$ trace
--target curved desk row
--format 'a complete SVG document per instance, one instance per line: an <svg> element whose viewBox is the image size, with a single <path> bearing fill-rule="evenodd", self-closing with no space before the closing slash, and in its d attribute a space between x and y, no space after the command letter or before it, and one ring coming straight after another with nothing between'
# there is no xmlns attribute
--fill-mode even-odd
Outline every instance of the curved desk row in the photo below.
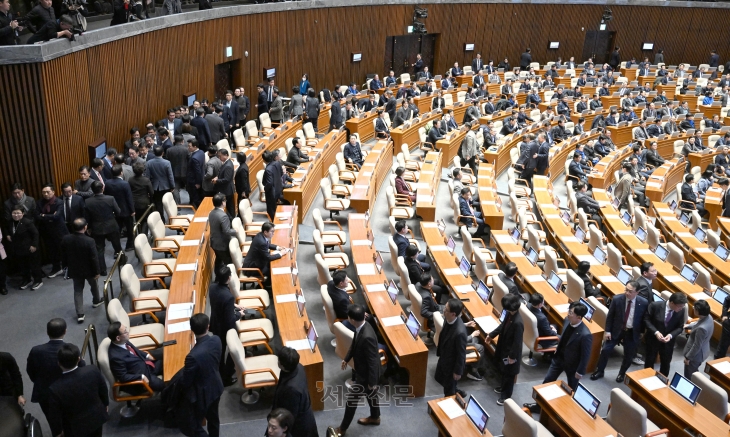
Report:
<svg viewBox="0 0 730 437"><path fill-rule="evenodd" d="M358 174L354 184L350 198L350 204L351 208L360 213L364 213L372 208L381 187L385 179L388 175L393 165L393 149L389 141L383 140L379 140L372 148L365 159L364 163Z"/></svg>
<svg viewBox="0 0 730 437"><path fill-rule="evenodd" d="M478 188L479 198L483 220L489 227L492 232L503 229L504 213L502 209L502 201L497 191L496 178L494 174L494 165L481 162L479 166Z"/></svg>
<svg viewBox="0 0 730 437"><path fill-rule="evenodd" d="M251 147L242 149L242 151L253 156L252 160L249 165L249 182L252 190L256 189L258 183L256 177L257 172L265 168L262 155L264 151L272 151L281 148L286 149L286 140L295 137L297 131L302 129L302 120L294 122L290 120L283 123L270 134L260 139Z"/></svg>

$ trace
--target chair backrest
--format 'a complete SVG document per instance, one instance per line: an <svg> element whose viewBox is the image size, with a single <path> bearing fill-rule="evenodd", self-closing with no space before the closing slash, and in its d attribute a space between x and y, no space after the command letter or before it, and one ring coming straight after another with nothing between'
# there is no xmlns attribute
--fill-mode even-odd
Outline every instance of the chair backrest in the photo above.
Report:
<svg viewBox="0 0 730 437"><path fill-rule="evenodd" d="M655 248L660 242L660 234L654 225L647 221L647 243L651 248Z"/></svg>
<svg viewBox="0 0 730 437"><path fill-rule="evenodd" d="M139 298L140 294L140 283L139 279L136 274L132 265L128 263L121 268L120 273L120 278L122 285L122 290L126 291L129 295L131 299L135 299Z"/></svg>
<svg viewBox="0 0 730 437"><path fill-rule="evenodd" d="M230 146L227 139L225 137L217 142L216 145L218 149L219 150L226 149L229 153L229 155L232 155L231 152Z"/></svg>
<svg viewBox="0 0 730 437"><path fill-rule="evenodd" d="M236 239L230 239L229 242L229 253L235 269L231 272L238 272L238 269L243 268L243 263L244 259L239 245Z"/></svg>
<svg viewBox="0 0 730 437"><path fill-rule="evenodd" d="M620 269L623 264L622 260L622 256L620 250L616 246L611 243L606 244L607 254L607 264L609 268L616 272Z"/></svg>
<svg viewBox="0 0 730 437"><path fill-rule="evenodd" d="M335 184L339 184L340 182L339 173L336 164L331 164L328 168L328 173L330 180L330 181L333 185Z"/></svg>
<svg viewBox="0 0 730 437"><path fill-rule="evenodd" d="M698 371L692 374L691 379L696 384L702 389L698 397L697 402L717 417L724 421L728 412L728 396L726 391L706 377L703 373Z"/></svg>
<svg viewBox="0 0 730 437"><path fill-rule="evenodd" d="M160 216L159 212L153 211L148 215L147 219L147 223L153 238L156 239L165 237L165 227Z"/></svg>
<svg viewBox="0 0 730 437"><path fill-rule="evenodd" d="M111 344L111 340L106 336L101 342L98 348L97 353L97 360L99 364L100 369L102 373L108 382L110 386L113 386L116 381L111 371L108 351ZM113 398L113 390L109 390L109 394L110 398Z"/></svg>
<svg viewBox="0 0 730 437"><path fill-rule="evenodd" d="M331 187L331 182L326 178L320 180L320 188L322 195L325 200L330 199L332 198Z"/></svg>
<svg viewBox="0 0 730 437"><path fill-rule="evenodd" d="M328 267L323 258L319 253L315 253L315 262L317 267L318 275L318 282L322 285L326 285L332 278Z"/></svg>
<svg viewBox="0 0 730 437"><path fill-rule="evenodd" d="M720 237L716 232L711 229L707 228L709 229L706 229L707 237L707 243L709 247L713 250L714 250L720 245L721 241Z"/></svg>
<svg viewBox="0 0 730 437"><path fill-rule="evenodd" d="M700 216L698 211L696 210L692 210L691 213L691 217L692 219L690 225L690 232L694 234L701 223L701 216Z"/></svg>
<svg viewBox="0 0 730 437"><path fill-rule="evenodd" d="M142 264L148 263L152 261L153 257L152 251L148 240L147 236L143 234L138 234L135 238L134 242L135 252L138 258Z"/></svg>
<svg viewBox="0 0 730 437"><path fill-rule="evenodd" d="M126 311L119 300L115 298L110 301L107 307L107 313L110 323L119 322L123 325L129 327L131 327L129 317Z"/></svg>
<svg viewBox="0 0 730 437"><path fill-rule="evenodd" d="M558 273L559 269L557 258L558 258L557 254L554 248L550 246L544 247L544 258L545 258L543 266L543 270L546 276L549 276L551 271Z"/></svg>
<svg viewBox="0 0 730 437"><path fill-rule="evenodd" d="M491 302L494 307L498 313L501 313L503 308L501 302L502 298L510 293L506 286L503 282L499 277L499 275L493 275L492 278L493 288L493 292L491 298Z"/></svg>
<svg viewBox="0 0 730 437"><path fill-rule="evenodd" d="M457 102L464 102L465 100L466 95L466 91L458 91L457 94Z"/></svg>
<svg viewBox="0 0 730 437"><path fill-rule="evenodd" d="M704 290L708 290L712 291L712 282L710 274L704 266L697 262L693 262L692 267L699 273L696 280L696 284L703 288Z"/></svg>
<svg viewBox="0 0 730 437"><path fill-rule="evenodd" d="M389 228L391 236L395 234L396 233L395 226L396 222L396 218L392 216L389 216L388 220L389 224Z"/></svg>
<svg viewBox="0 0 730 437"><path fill-rule="evenodd" d="M410 301L410 297L408 287L412 285L410 279L407 268L404 262L404 258L400 256L397 259L398 268L396 271L400 277L400 287L402 290L405 297Z"/></svg>
<svg viewBox="0 0 730 437"><path fill-rule="evenodd" d="M589 296L586 300L596 309L593 315L592 320L596 322L601 328L605 329L607 316L608 312L608 308L603 305L597 298L593 296Z"/></svg>
<svg viewBox="0 0 730 437"><path fill-rule="evenodd" d="M314 208L312 212L312 216L315 227L320 233L320 234L324 232L324 222L322 218L320 210L318 208Z"/></svg>
<svg viewBox="0 0 730 437"><path fill-rule="evenodd" d="M246 123L245 127L247 138L248 139L257 138L259 137L258 132L259 132L257 126L256 121L257 120L253 119Z"/></svg>
<svg viewBox="0 0 730 437"><path fill-rule="evenodd" d="M437 346L439 341L441 331L443 327L444 321L444 320L443 316L441 312L434 312L433 314L434 328L435 326L434 342Z"/></svg>
<svg viewBox="0 0 730 437"><path fill-rule="evenodd" d="M314 229L316 230L313 230L313 241L315 248L317 254L324 255L325 253L325 248L322 240L321 233L318 229Z"/></svg>
<svg viewBox="0 0 730 437"><path fill-rule="evenodd" d="M313 127L311 122L310 122L303 124L303 131L306 139L316 139L316 134Z"/></svg>
<svg viewBox="0 0 730 437"><path fill-rule="evenodd" d="M399 267L397 262L398 256L398 248L391 234L388 238L388 242L389 246L391 266L395 272L399 272Z"/></svg>
<svg viewBox="0 0 730 437"><path fill-rule="evenodd" d="M178 209L172 193L168 192L163 195L162 199L163 207L164 211L168 218L178 216Z"/></svg>
<svg viewBox="0 0 730 437"><path fill-rule="evenodd" d="M527 414L519 407L517 403L510 398L505 400L504 405L504 421L502 431L502 435L505 437L538 437L538 428L534 419Z"/></svg>
<svg viewBox="0 0 730 437"><path fill-rule="evenodd" d="M235 217L231 222L231 227L236 231L236 235L239 245L246 243L246 237L245 230L242 223L241 219L239 217Z"/></svg>
<svg viewBox="0 0 730 437"><path fill-rule="evenodd" d="M488 270L485 256L483 254L481 251L473 251L475 264L474 265L474 269L477 279L487 282ZM462 228L460 232L467 232L466 228Z"/></svg>
<svg viewBox="0 0 730 437"><path fill-rule="evenodd" d="M634 221L632 229L635 233L637 231L639 227L646 229L646 216L643 211L639 208L635 208L633 216L634 216Z"/></svg>
<svg viewBox="0 0 730 437"><path fill-rule="evenodd" d="M682 149L684 145L684 144L683 140L675 140L673 148L674 153L677 154L681 154ZM681 186L681 182L679 185Z"/></svg>
<svg viewBox="0 0 730 437"><path fill-rule="evenodd" d="M453 97L451 93L448 93L443 95L445 105L448 106L453 106L454 102L453 101Z"/></svg>
<svg viewBox="0 0 730 437"><path fill-rule="evenodd" d="M628 395L618 388L613 388L610 394L610 403L611 407L607 414L606 421L617 431L623 435L642 436L646 435L647 431L647 415L646 410Z"/></svg>
<svg viewBox="0 0 730 437"><path fill-rule="evenodd" d="M711 148L713 148L716 142L720 139L720 135L710 135L708 139L708 146Z"/></svg>
<svg viewBox="0 0 730 437"><path fill-rule="evenodd" d="M679 271L683 266L685 264L685 260L683 252L673 243L669 242L667 245L668 252L667 261Z"/></svg>
<svg viewBox="0 0 730 437"><path fill-rule="evenodd" d="M523 342L531 352L535 352L535 341L539 336L536 317L527 307L523 302L520 306L519 311L521 317L524 325Z"/></svg>
<svg viewBox="0 0 730 437"><path fill-rule="evenodd" d="M581 298L585 298L584 282L572 269L568 269L566 273L567 278L567 283L565 293L571 300L577 302Z"/></svg>
<svg viewBox="0 0 730 437"><path fill-rule="evenodd" d="M421 317L422 299L421 295L418 292L413 284L411 284L407 287L410 298L410 301L412 305L412 311L421 323L422 329L425 330L427 329L427 323L425 318Z"/></svg>
<svg viewBox="0 0 730 437"><path fill-rule="evenodd" d="M401 85L402 84L407 81L410 81L411 78L409 73L402 73L399 78L400 78Z"/></svg>
<svg viewBox="0 0 730 437"><path fill-rule="evenodd" d="M527 245L528 249L531 248L535 250L538 254L541 248L539 241L539 236L536 229L529 227L527 229L528 238Z"/></svg>
<svg viewBox="0 0 730 437"><path fill-rule="evenodd" d="M244 226L249 225L253 223L253 212L251 208L250 199L242 199L239 203L239 215Z"/></svg>
<svg viewBox="0 0 730 437"><path fill-rule="evenodd" d="M340 322L335 322L331 328L332 332L335 336L336 343L335 350L336 355L341 359L345 358L352 344L355 333L346 327ZM354 358L347 364L354 368Z"/></svg>
<svg viewBox="0 0 730 437"><path fill-rule="evenodd" d="M331 298L327 290L327 284L320 285L320 293L328 325L330 332L334 333L333 326L336 320L336 316Z"/></svg>
<svg viewBox="0 0 730 437"><path fill-rule="evenodd" d="M238 375L244 374L242 373L246 371L245 355L245 351L237 333L235 329L230 329L226 334L226 345L231 359L233 359L236 369Z"/></svg>
<svg viewBox="0 0 730 437"><path fill-rule="evenodd" d="M472 239L471 234L465 227L460 228L460 234L462 238L462 248L464 256L469 260L471 260L474 252Z"/></svg>
<svg viewBox="0 0 730 437"><path fill-rule="evenodd" d="M588 246L591 252L598 246L605 249L603 242L603 234L595 225L591 224L589 227L589 239Z"/></svg>
<svg viewBox="0 0 730 437"><path fill-rule="evenodd" d="M579 208L577 209L577 213L579 220L579 224L582 229L589 229L589 225L588 218L586 214L583 209L584 208ZM569 199L570 201L570 196Z"/></svg>

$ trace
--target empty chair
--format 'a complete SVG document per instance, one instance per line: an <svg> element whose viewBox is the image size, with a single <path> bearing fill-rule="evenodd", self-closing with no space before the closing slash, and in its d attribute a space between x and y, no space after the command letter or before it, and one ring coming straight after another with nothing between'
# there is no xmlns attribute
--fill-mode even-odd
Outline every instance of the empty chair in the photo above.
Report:
<svg viewBox="0 0 730 437"><path fill-rule="evenodd" d="M115 298L110 301L107 310L107 315L110 323L119 322L123 325L129 327L129 341L136 347L141 350L149 350L161 347L164 340L165 328L165 324L159 323L159 319L152 312L145 310L136 311L131 313L127 313L119 300ZM153 323L131 326L129 316L142 315L144 314L148 315L153 319L155 323Z"/></svg>
<svg viewBox="0 0 730 437"><path fill-rule="evenodd" d="M721 240L719 235L714 231L712 229L708 229L706 230L707 236L707 243L709 247L713 250L714 250L721 244Z"/></svg>
<svg viewBox="0 0 730 437"><path fill-rule="evenodd" d="M527 232L528 238L526 247L528 249L533 248L538 254L538 260L544 261L545 257L544 248L539 237L537 230L528 227Z"/></svg>
<svg viewBox="0 0 730 437"><path fill-rule="evenodd" d="M194 206L190 205L177 205L171 192L163 194L162 200L163 208L168 220L168 225L170 225L176 229L183 230L188 227L192 220L190 216L179 216L179 208L191 209L194 214L196 210Z"/></svg>
<svg viewBox="0 0 730 437"><path fill-rule="evenodd" d="M565 292L569 299L575 302L579 301L581 297L582 298L586 298L585 294L584 283L582 279L572 269L567 271L567 282Z"/></svg>
<svg viewBox="0 0 730 437"><path fill-rule="evenodd" d="M342 152L338 152L335 156L335 161L339 174L339 179L350 183L354 183L358 175L357 168L354 164L346 163Z"/></svg>
<svg viewBox="0 0 730 437"><path fill-rule="evenodd" d="M349 197L352 192L352 185L345 185L340 183L340 176L338 172L336 164L331 164L328 168L328 172L331 185L332 194L338 197Z"/></svg>
<svg viewBox="0 0 730 437"><path fill-rule="evenodd" d="M669 242L667 245L668 253L667 259L666 261L672 265L677 271L681 271L682 267L684 266L685 262L683 251L679 248L673 243Z"/></svg>
<svg viewBox="0 0 730 437"><path fill-rule="evenodd" d="M140 234L134 239L135 252L142 265L142 273L145 278L158 277L162 278L172 276L176 263L176 258L169 258L153 259L153 250L150 246L146 235Z"/></svg>
<svg viewBox="0 0 730 437"><path fill-rule="evenodd" d="M396 272L400 277L400 288L402 289L404 296L407 300L411 300L409 287L412 285L410 279L407 268L404 261L403 257L399 256L396 261L398 266Z"/></svg>
<svg viewBox="0 0 730 437"><path fill-rule="evenodd" d="M231 227L236 231L236 235L238 242L239 246L244 257L247 253L251 243L248 239L240 217L235 217L231 222Z"/></svg>
<svg viewBox="0 0 730 437"><path fill-rule="evenodd" d="M278 382L280 371L278 363L278 356L271 354L261 355L247 358L244 348L240 341L238 333L234 329L230 329L226 335L226 342L230 356L234 361L237 372L242 385L248 392L241 397L241 401L246 404L253 404L257 402L259 398L259 394L253 391L254 389L275 386Z"/></svg>
<svg viewBox="0 0 730 437"><path fill-rule="evenodd" d="M630 267L626 261L625 257L621 255L621 252L611 243L606 244L607 254L607 264L609 268L615 272L618 272L622 267L626 268Z"/></svg>
<svg viewBox="0 0 730 437"><path fill-rule="evenodd" d="M342 199L333 197L331 188L331 184L328 178L325 178L320 181L320 187L324 202L324 209L330 212L330 219L332 219L333 214L339 215L339 212L348 209L350 206L350 201L347 199Z"/></svg>
<svg viewBox="0 0 730 437"><path fill-rule="evenodd" d="M246 308L258 311L264 319L266 316L263 311L269 307L270 301L268 292L264 288L252 289L242 289L240 279L238 281L234 275L229 282L229 290L238 304ZM236 269L235 264L229 264L228 267L235 276Z"/></svg>
<svg viewBox="0 0 730 437"><path fill-rule="evenodd" d="M501 270L497 268L492 269L488 268L488 264L494 264L496 268L496 263L493 259L489 259L485 258L483 252L474 252L474 271L477 278L485 282L485 285L492 286L492 277L499 274Z"/></svg>
<svg viewBox="0 0 730 437"><path fill-rule="evenodd" d="M263 183L263 179L264 171L263 169L257 172L256 175L257 184L259 192L259 201L261 202L265 202L266 200L265 191ZM242 201L244 200L248 200L246 199L242 199Z"/></svg>
<svg viewBox="0 0 730 437"><path fill-rule="evenodd" d="M314 244L317 254L319 254L327 265L329 270L346 269L350 264L348 255L344 253L325 253L325 248L320 231L316 229L313 232L313 238Z"/></svg>
<svg viewBox="0 0 730 437"><path fill-rule="evenodd" d="M315 146L318 144L318 140L316 134L311 122L306 122L308 123L304 123L302 127L307 146Z"/></svg>
<svg viewBox="0 0 730 437"><path fill-rule="evenodd" d="M720 419L727 423L730 419L728 400L728 395L725 390L713 382L701 372L697 371L691 377L692 381L702 389L697 399L698 403Z"/></svg>
<svg viewBox="0 0 730 437"><path fill-rule="evenodd" d="M533 419L531 413L527 412L520 408L514 400L510 399L506 399L504 405L504 421L502 431L503 437L552 437L553 435L539 422Z"/></svg>
<svg viewBox="0 0 730 437"><path fill-rule="evenodd" d="M499 277L499 275L492 276L493 291L491 297L491 302L494 307L498 313L501 313L503 309L501 303L502 298L510 293L503 281Z"/></svg>
<svg viewBox="0 0 730 437"><path fill-rule="evenodd" d="M140 380L125 382L116 381L111 370L108 350L112 343L108 337L104 337L99 346L97 352L97 358L100 369L102 373L107 380L111 389L109 394L112 399L117 402L126 402L126 406L122 407L120 411L120 415L125 418L129 418L135 416L139 410L139 406L132 404L132 401L140 401L154 396L154 392L147 382ZM137 392L137 394L122 393L126 388L143 388L145 392Z"/></svg>
<svg viewBox="0 0 730 437"><path fill-rule="evenodd" d="M589 238L588 247L592 253L596 247L600 247L605 250L605 238L603 234L595 225L591 224L589 227Z"/></svg>
<svg viewBox="0 0 730 437"><path fill-rule="evenodd" d="M268 213L264 212L257 212L252 210L250 200L248 199L242 199L239 203L239 213L246 235L254 236L260 232L261 232L261 226L267 221L269 221ZM254 221L254 215L259 216L263 216L264 221Z"/></svg>
<svg viewBox="0 0 730 437"><path fill-rule="evenodd" d="M565 267L565 261L561 258L556 255L558 255L556 251L553 247L549 246L544 248L545 262L544 260L543 270L546 276L549 278L550 272L554 271L565 283L566 279L566 274L567 268L558 266L561 261Z"/></svg>
<svg viewBox="0 0 730 437"><path fill-rule="evenodd" d="M130 296L132 311L150 311L154 312L166 310L168 302L169 292L164 283L159 277L149 278L138 278L131 264L125 264L120 271L120 278L122 285L122 289ZM141 290L141 281L150 281L158 284L162 288L146 290Z"/></svg>
<svg viewBox="0 0 730 437"><path fill-rule="evenodd" d="M653 224L647 221L647 242L648 246L652 248L656 248L660 243L664 241L663 237Z"/></svg>
<svg viewBox="0 0 730 437"><path fill-rule="evenodd" d="M249 120L245 125L246 143L250 146L254 145L260 138L258 129L257 128L256 120Z"/></svg>
<svg viewBox="0 0 730 437"><path fill-rule="evenodd" d="M413 217L415 212L414 208L411 205L410 200L400 199L396 200L396 195L392 186L386 186L386 196L388 204L389 210L389 215L401 219L409 219Z"/></svg>
<svg viewBox="0 0 730 437"><path fill-rule="evenodd" d="M533 353L550 353L555 351L559 340L559 336L552 336L540 337L538 331L537 320L534 314L529 310L525 304L521 304L519 311L524 327L523 342L529 350L529 355L522 360L524 364L535 367L537 363L533 358ZM548 347L544 347L539 344L542 341L547 341L554 342L554 345Z"/></svg>
<svg viewBox="0 0 730 437"><path fill-rule="evenodd" d="M615 388L611 390L609 409L605 420L617 431L624 436L632 436L653 437L670 434L667 429L660 429L652 422L648 419L646 410L629 396L619 389Z"/></svg>
<svg viewBox="0 0 730 437"><path fill-rule="evenodd" d="M473 238L466 228L461 228L460 233L462 237L462 247L465 257L470 260L470 262L474 263L475 252L479 252L483 256L484 260L491 263L496 263L491 252L481 238ZM481 247L475 247L473 242L479 242Z"/></svg>
<svg viewBox="0 0 730 437"><path fill-rule="evenodd" d="M236 149L240 149L246 147L246 141L245 136L243 132L243 129L239 128L240 129L236 129L233 133L233 138Z"/></svg>
<svg viewBox="0 0 730 437"><path fill-rule="evenodd" d="M180 245L185 236L181 235L175 235L167 236L165 232L166 225L163 222L158 211L152 211L147 218L147 223L153 238L153 243L155 248L169 250L169 252L173 257L180 248Z"/></svg>
<svg viewBox="0 0 730 437"><path fill-rule="evenodd" d="M701 264L697 262L693 262L692 266L698 273L696 284L703 288L703 290L708 290L713 292L717 289L717 285L714 285L712 282L711 276L708 270Z"/></svg>
<svg viewBox="0 0 730 437"><path fill-rule="evenodd" d="M390 256L391 265L394 271L397 272L399 271L398 262L397 264L398 254L398 249L397 245L394 240L392 234L388 236Z"/></svg>
<svg viewBox="0 0 730 437"><path fill-rule="evenodd" d="M314 208L312 212L312 217L316 228L319 232L325 249L337 247L343 252L342 246L346 243L346 232L343 231L341 225L336 221L332 220L324 221L318 208ZM324 231L324 224L332 224L338 227L339 231Z"/></svg>

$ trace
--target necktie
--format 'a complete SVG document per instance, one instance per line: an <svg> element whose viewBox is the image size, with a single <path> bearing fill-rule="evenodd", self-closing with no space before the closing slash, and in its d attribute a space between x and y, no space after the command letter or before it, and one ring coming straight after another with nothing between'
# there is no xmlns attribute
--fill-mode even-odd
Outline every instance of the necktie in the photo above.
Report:
<svg viewBox="0 0 730 437"><path fill-rule="evenodd" d="M669 326L668 325L673 315L674 311L669 311L665 319L665 326Z"/></svg>
<svg viewBox="0 0 730 437"><path fill-rule="evenodd" d="M633 302L634 301L630 300L625 310L625 312L623 320L623 328L625 329L627 325L627 323Z"/></svg>
<svg viewBox="0 0 730 437"><path fill-rule="evenodd" d="M70 218L71 206L71 199L70 197L66 199L65 206L65 216L66 222L70 222L71 216Z"/></svg>
<svg viewBox="0 0 730 437"><path fill-rule="evenodd" d="M139 356L131 346L130 344L127 344L126 347L131 354L135 356ZM156 368L155 367L155 365L152 361L148 360L144 360L147 365L152 369Z"/></svg>

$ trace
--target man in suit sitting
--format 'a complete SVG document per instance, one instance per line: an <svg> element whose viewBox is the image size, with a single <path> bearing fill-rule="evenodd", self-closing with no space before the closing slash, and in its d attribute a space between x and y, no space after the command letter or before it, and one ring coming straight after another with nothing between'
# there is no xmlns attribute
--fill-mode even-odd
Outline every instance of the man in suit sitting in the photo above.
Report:
<svg viewBox="0 0 730 437"><path fill-rule="evenodd" d="M649 262L645 262L640 265L640 275L636 281L638 285L638 295L646 300L650 303L653 302L653 280L656 279L658 272L653 263Z"/></svg>
<svg viewBox="0 0 730 437"><path fill-rule="evenodd" d="M461 218L460 219L460 225L463 224L469 227L473 227L476 221L477 229L472 236L474 238L478 238L485 234L486 225L482 217L482 213L473 209L472 202L472 196L470 188L466 187L461 190L459 201L459 205Z"/></svg>
<svg viewBox="0 0 730 437"><path fill-rule="evenodd" d="M653 302L649 304L644 321L646 329L644 337L646 344L645 368L653 368L658 354L660 359L660 371L663 375L668 376L675 342L677 337L682 333L686 309L687 297L684 293L676 292L666 301Z"/></svg>
<svg viewBox="0 0 730 437"><path fill-rule="evenodd" d="M464 123L471 122L478 122L480 116L481 116L478 105L480 101L476 100L472 100L472 105L467 108L464 118Z"/></svg>
<svg viewBox="0 0 730 437"><path fill-rule="evenodd" d="M591 380L596 380L604 377L604 370L608 362L609 357L615 346L622 342L624 347L624 357L616 381L620 383L624 381L626 371L635 357L640 338L642 321L649 302L638 294L638 283L632 280L627 282L624 294L617 295L611 302L606 319L604 338L604 344L600 355L597 370L590 376Z"/></svg>
<svg viewBox="0 0 730 437"><path fill-rule="evenodd" d="M230 217L226 214L225 209L227 201L226 196L221 193L217 193L212 200L214 209L210 212L208 220L210 232L210 244L216 256L215 271L218 271L232 262L229 250L229 243L232 237L236 237L236 231L231 226Z"/></svg>
<svg viewBox="0 0 730 437"><path fill-rule="evenodd" d="M590 172L590 168L586 166L581 163L581 156L579 152L574 152L572 161L569 165L569 175L577 178L580 182L587 183L587 175L586 171Z"/></svg>
<svg viewBox="0 0 730 437"><path fill-rule="evenodd" d="M219 363L223 347L218 337L208 335L209 323L209 317L201 312L192 316L190 320L190 327L196 338L195 344L186 357L181 377L178 383L183 391L182 400L179 405L178 416L180 430L187 436L201 437L209 435L213 437L219 437L220 424L218 409L220 398L223 392L223 385L219 371ZM202 427L203 418L207 420L207 433Z"/></svg>
<svg viewBox="0 0 730 437"><path fill-rule="evenodd" d="M361 305L353 304L348 309L348 320L355 328L355 332L351 346L341 364L341 369L345 370L350 360L354 360L354 385L358 385L347 393L347 399L345 413L340 426L335 429L337 435L344 436L353 419L361 397L366 397L370 410L370 416L358 419L357 423L361 425L380 425L380 409L378 403L378 385L381 367L377 338L375 332L370 324L365 322L365 310Z"/></svg>
<svg viewBox="0 0 730 437"><path fill-rule="evenodd" d="M425 318L428 327L432 332L435 328L434 327L433 314L436 312L443 312L444 306L439 304L440 296L436 295L436 298L434 299L435 292L433 291L434 279L429 273L422 272L417 282L413 282L422 300L420 315ZM428 340L431 345L432 343L431 336L429 335Z"/></svg>
<svg viewBox="0 0 730 437"><path fill-rule="evenodd" d="M558 334L555 326L550 324L548 320L547 315L544 309L544 296L540 293L537 292L530 295L528 308L535 317L537 322L538 336L545 337L557 336ZM551 348L557 344L557 340L541 340L538 345L542 348Z"/></svg>
<svg viewBox="0 0 730 437"><path fill-rule="evenodd" d="M498 277L504 284L507 287L509 294L513 294L519 297L523 297L524 296L522 291L515 281L516 276L518 272L518 266L513 262L508 262L504 267L503 271L498 274Z"/></svg>
<svg viewBox="0 0 730 437"><path fill-rule="evenodd" d="M398 249L398 256L401 256L407 259L407 248L412 244L406 235L408 234L409 228L405 220L398 220L395 225L395 229L396 233L393 235L393 239ZM422 269L427 272L431 271L431 266L425 262L425 255L420 254L415 258L419 262Z"/></svg>
<svg viewBox="0 0 730 437"><path fill-rule="evenodd" d="M69 437L74 436L101 437L103 424L109 419L108 411L109 397L106 382L100 370L95 366L79 366L81 360L79 348L72 344L65 343L59 349L57 355L57 362L63 374L49 387L49 404L47 417L53 436L65 435Z"/></svg>
<svg viewBox="0 0 730 437"><path fill-rule="evenodd" d="M102 193L103 187L102 183L98 181L93 181L92 186L93 196L86 200L86 220L90 229L90 233L96 244L97 253L102 276L106 276L107 272L104 253L106 239L112 243L115 255L122 250L119 233L119 229L115 218L120 216L121 210L113 197Z"/></svg>
<svg viewBox="0 0 730 437"><path fill-rule="evenodd" d="M688 340L683 350L684 364L684 376L691 379L692 375L699 370L699 366L710 356L710 342L714 328L714 324L713 320L710 316L710 307L708 302L704 300L698 300L694 306L694 314L700 317L698 320L687 326L691 328Z"/></svg>
<svg viewBox="0 0 730 437"><path fill-rule="evenodd" d="M334 312L336 318L341 320L344 326L354 332L356 327L348 321L347 311L348 307L353 303L351 298L347 292L347 288L350 281L345 270L337 269L332 275L332 280L328 281L327 288L328 294L332 302Z"/></svg>
<svg viewBox="0 0 730 437"><path fill-rule="evenodd" d="M435 373L435 379L444 387L444 396L452 396L457 392L464 398L468 397L465 392L457 388L457 384L465 372L465 365L467 338L466 328L461 318L461 314L464 307L462 302L458 299L450 299L443 310L445 322L439 338L437 349L438 360Z"/></svg>
<svg viewBox="0 0 730 437"><path fill-rule="evenodd" d="M408 101L404 98L402 102L402 107L397 111L395 121L394 119L392 127L398 127L402 125L407 121L411 119L412 115L412 110L409 109Z"/></svg>
<svg viewBox="0 0 730 437"><path fill-rule="evenodd" d="M343 155L346 161L354 164L360 169L364 163L364 159L360 143L357 142L357 135L350 135L349 142L345 145Z"/></svg>
<svg viewBox="0 0 730 437"><path fill-rule="evenodd" d="M116 164L112 169L111 178L107 179L105 189L106 194L113 197L120 209L120 213L116 218L119 229L126 230L127 243L126 241L125 251L130 251L134 249L134 242L133 231L135 211L130 184L122 179L122 167Z"/></svg>
<svg viewBox="0 0 730 437"><path fill-rule="evenodd" d="M112 343L108 349L110 369L116 381L122 383L127 383L135 381L144 381L153 391L158 392L163 390L165 386L164 381L156 376L162 375L162 359L156 360L150 353L140 350L129 341L129 327L123 325L119 322L112 322L107 329L107 335ZM131 394L144 394L148 391L141 385L123 387L123 390Z"/></svg>
<svg viewBox="0 0 730 437"><path fill-rule="evenodd" d="M709 214L704 207L704 201L700 199L692 185L694 181L694 175L690 173L685 175L684 182L681 187L681 199L678 206L685 209L694 210L696 209L700 216L705 216Z"/></svg>
<svg viewBox="0 0 730 437"><path fill-rule="evenodd" d="M274 233L274 224L270 222L265 222L261 227L261 232L256 235L253 239L243 263L243 268L258 268L266 278L269 276L271 261L280 259L283 254L289 253L281 247L270 243ZM274 250L277 252L271 253L270 250Z"/></svg>
<svg viewBox="0 0 730 437"><path fill-rule="evenodd" d="M405 251L404 263L407 269L410 281L414 286L419 283L424 273L427 273L431 270L429 265L418 260L424 258L424 256L420 254L418 247L414 244L410 244ZM444 294L444 289L442 284L434 278L434 282L431 288L436 297L436 302L440 303L442 295ZM424 263L429 269L424 269L423 267Z"/></svg>
<svg viewBox="0 0 730 437"><path fill-rule="evenodd" d="M382 110L378 110L378 118L376 119L375 126L376 137L382 139L389 138L390 132L384 118L384 113Z"/></svg>
<svg viewBox="0 0 730 437"><path fill-rule="evenodd" d="M575 390L580 379L585 375L588 362L590 358L593 338L588 327L581 321L587 312L587 308L581 302L572 302L569 307L569 311L563 327L562 334L548 372L545 377L543 383L556 381L560 374L564 371L570 387Z"/></svg>
<svg viewBox="0 0 730 437"><path fill-rule="evenodd" d="M507 314L502 322L492 332L488 333L484 343L489 344L490 340L500 337L495 349L495 361L501 373L501 383L499 388L494 390L500 394L497 405L504 405L504 400L511 398L516 378L520 371L524 328L522 317L518 314L522 300L517 296L509 294L502 297L501 304Z"/></svg>

